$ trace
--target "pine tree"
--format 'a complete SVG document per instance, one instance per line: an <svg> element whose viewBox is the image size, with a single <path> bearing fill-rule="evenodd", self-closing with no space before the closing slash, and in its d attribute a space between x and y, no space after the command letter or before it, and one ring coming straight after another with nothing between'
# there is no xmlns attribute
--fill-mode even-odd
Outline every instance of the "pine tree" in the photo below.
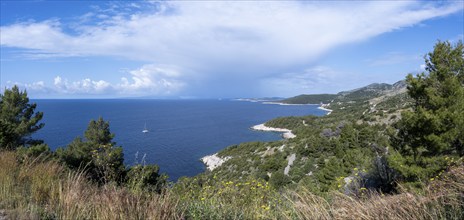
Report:
<svg viewBox="0 0 464 220"><path fill-rule="evenodd" d="M461 41L454 48L447 42L438 42L433 52L429 53L426 59L426 68L428 74L423 73L415 77L409 74L407 78L408 88L408 93L414 100L413 111L404 113L402 119L398 125L399 129L399 137L403 141L400 146L400 150L407 154L412 154L416 161L419 156L425 155L426 156L446 154L458 154L462 156L464 154L463 149L464 140L463 133L463 124L464 110L463 106L464 98L464 49Z"/></svg>
<svg viewBox="0 0 464 220"><path fill-rule="evenodd" d="M92 177L97 180L102 182L113 181L121 181L122 176L125 169L124 164L124 157L122 147L115 146L115 144L112 140L114 136L110 131L109 124L100 117L97 121L91 120L85 133L86 140L84 142L81 138L77 138L66 148L57 150L57 155L67 164L72 168L87 167Z"/></svg>
<svg viewBox="0 0 464 220"><path fill-rule="evenodd" d="M431 166L431 162L439 164L439 160L448 156L454 156L458 157L464 155L464 49L462 41L453 46L448 42L439 42L435 45L434 50L425 57L426 69L427 73L422 73L414 77L410 74L407 77L408 88L408 93L414 100L412 111L407 111L402 114L402 118L396 125L398 132L393 146L402 155L395 155L397 161L403 161L397 165L402 166L404 162L410 166L406 168L398 168L413 179L420 176L426 177L437 171L436 169L443 169L438 165ZM398 160L399 156L404 157ZM426 173L419 174L421 171Z"/></svg>
<svg viewBox="0 0 464 220"><path fill-rule="evenodd" d="M19 89L16 85L11 89L6 89L3 95L0 93L0 149L15 149L20 146L25 145L29 145L41 143L41 141L34 140L29 136L43 127L44 123L39 123L43 116L43 112L35 112L36 104L30 104L26 91L19 91Z"/></svg>
<svg viewBox="0 0 464 220"><path fill-rule="evenodd" d="M85 137L90 143L100 145L113 144L112 139L114 138L114 134L110 133L109 123L104 121L102 117L98 117L100 118L96 122L95 120L91 120L86 131L85 132Z"/></svg>

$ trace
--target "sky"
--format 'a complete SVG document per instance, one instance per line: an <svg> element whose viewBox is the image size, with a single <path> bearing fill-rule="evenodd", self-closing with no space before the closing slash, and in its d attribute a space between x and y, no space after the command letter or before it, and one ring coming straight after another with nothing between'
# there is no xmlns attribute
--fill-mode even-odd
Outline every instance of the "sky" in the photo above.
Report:
<svg viewBox="0 0 464 220"><path fill-rule="evenodd" d="M27 90L30 98L179 98L183 99L198 98L285 97L303 94L330 93L353 89L373 83L394 83L405 78L408 73L417 73L424 70L424 56L431 51L438 40L454 43L464 39L464 1L236 1L63 1L16 1L0 0L0 92L15 85Z"/></svg>

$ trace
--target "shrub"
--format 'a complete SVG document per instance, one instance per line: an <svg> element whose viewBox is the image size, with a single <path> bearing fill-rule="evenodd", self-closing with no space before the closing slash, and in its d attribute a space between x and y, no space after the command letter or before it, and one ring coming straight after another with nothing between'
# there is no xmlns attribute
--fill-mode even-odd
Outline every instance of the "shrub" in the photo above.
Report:
<svg viewBox="0 0 464 220"><path fill-rule="evenodd" d="M136 165L128 168L126 179L127 177L126 183L129 189L137 192L146 191L144 190L153 191L159 193L166 187L168 177L164 174L159 174L159 166L155 165Z"/></svg>

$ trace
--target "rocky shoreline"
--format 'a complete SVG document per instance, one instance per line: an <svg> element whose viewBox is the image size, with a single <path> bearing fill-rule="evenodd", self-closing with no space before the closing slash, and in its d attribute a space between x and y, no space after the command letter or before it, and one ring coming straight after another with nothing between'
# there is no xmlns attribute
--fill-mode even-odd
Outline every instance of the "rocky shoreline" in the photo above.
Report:
<svg viewBox="0 0 464 220"><path fill-rule="evenodd" d="M295 133L294 135L290 129L280 128L268 127L263 124L258 124L260 125L256 125L252 127L251 128L251 129L261 131L279 132L281 132L283 133L282 136L284 139L289 139L294 138L296 137Z"/></svg>
<svg viewBox="0 0 464 220"><path fill-rule="evenodd" d="M328 108L328 104L326 105L322 104L324 105L322 105L319 107L317 108L321 110L327 111L327 115L330 115L333 110L326 108L327 106Z"/></svg>

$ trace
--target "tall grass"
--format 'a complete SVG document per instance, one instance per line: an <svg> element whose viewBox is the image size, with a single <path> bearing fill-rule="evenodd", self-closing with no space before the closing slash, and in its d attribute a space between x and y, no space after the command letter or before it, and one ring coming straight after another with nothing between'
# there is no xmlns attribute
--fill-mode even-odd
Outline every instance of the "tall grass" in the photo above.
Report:
<svg viewBox="0 0 464 220"><path fill-rule="evenodd" d="M182 213L177 208L178 199L167 193L161 195L149 192L134 193L127 188L109 184L102 186L98 186L87 179L84 172L71 172L55 161L49 161L44 158L27 159L22 162L18 161L14 152L0 152L0 209L7 210L8 217L14 219L178 219L182 218Z"/></svg>
<svg viewBox="0 0 464 220"><path fill-rule="evenodd" d="M363 189L359 195L351 196L336 192L332 193L330 202L323 198L314 195L306 190L291 193L286 197L293 203L293 207L299 219L415 219L464 219L464 168L462 165L452 169L446 174L433 181L420 193L413 193L405 191L394 195L385 195Z"/></svg>
<svg viewBox="0 0 464 220"><path fill-rule="evenodd" d="M179 183L173 188L159 194L148 191L133 190L127 187L110 184L100 186L88 180L84 171L70 171L57 162L41 157L19 161L15 152L0 152L0 213L11 219L464 219L464 166L461 165L436 178L419 194L406 191L393 195L385 195L363 189L356 195L346 195L336 192L331 193L327 198L314 195L306 189L275 191L264 182L256 180L222 182L211 180L196 186L193 181L188 183Z"/></svg>

